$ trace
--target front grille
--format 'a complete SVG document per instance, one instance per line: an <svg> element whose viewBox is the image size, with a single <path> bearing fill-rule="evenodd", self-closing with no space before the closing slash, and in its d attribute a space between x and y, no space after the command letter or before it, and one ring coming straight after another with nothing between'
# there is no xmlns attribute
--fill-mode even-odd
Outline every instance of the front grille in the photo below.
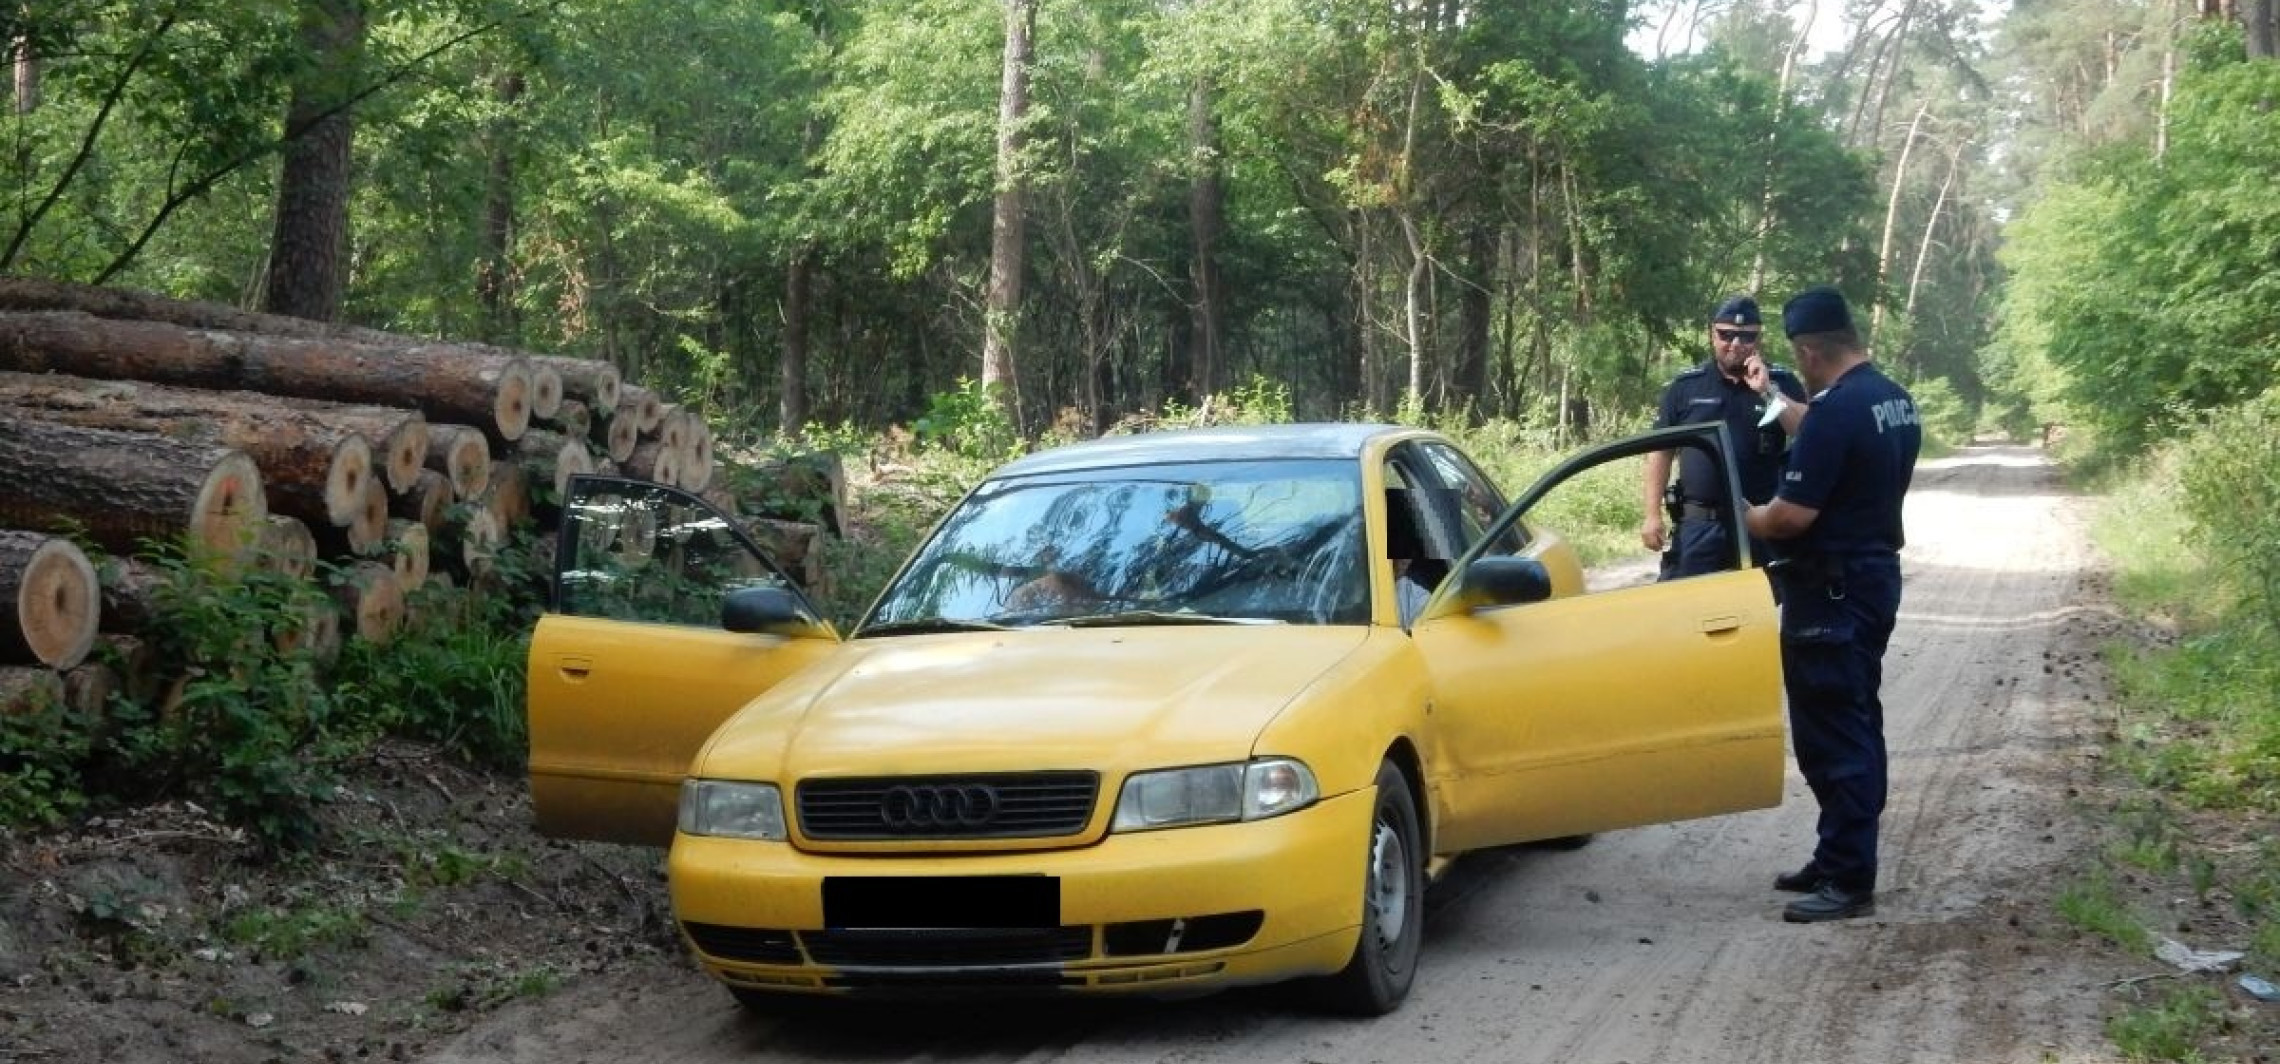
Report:
<svg viewBox="0 0 2280 1064"><path fill-rule="evenodd" d="M798 785L795 798L802 834L816 840L872 841L960 838L980 839L1043 838L1078 834L1089 821L1099 788L1099 775L1088 770L1008 774L805 780Z"/></svg>
<svg viewBox="0 0 2280 1064"><path fill-rule="evenodd" d="M715 958L753 963L782 964L799 964L801 959L790 932L782 930L749 928L689 922L685 922L682 926L698 950Z"/></svg>
<svg viewBox="0 0 2280 1064"><path fill-rule="evenodd" d="M801 931L798 935L815 963L839 967L920 968L1053 964L1085 959L1091 955L1093 931L1088 925L1037 929L929 929Z"/></svg>

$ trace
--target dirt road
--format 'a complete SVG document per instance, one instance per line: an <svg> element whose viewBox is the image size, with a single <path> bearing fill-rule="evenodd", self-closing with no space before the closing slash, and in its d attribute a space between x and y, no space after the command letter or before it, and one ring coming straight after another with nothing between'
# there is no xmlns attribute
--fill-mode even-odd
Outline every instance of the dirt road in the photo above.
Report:
<svg viewBox="0 0 2280 1064"><path fill-rule="evenodd" d="M1884 687L1893 771L1878 914L1870 920L1807 927L1782 924L1770 880L1808 855L1815 805L1792 768L1785 804L1765 812L1604 835L1580 851L1502 851L1464 861L1431 892L1423 972L1404 1009L1367 1023L1314 1016L1271 990L1176 1003L983 1002L961 1009L860 1008L792 1019L749 1018L691 968L635 980L594 981L507 1009L429 1056L429 1061L604 1062L1003 1060L1089 1062L1752 1062L2078 1062L2110 1059L2099 1029L2109 979L2052 921L2049 903L2082 839L2067 798L2093 751L2089 710L2102 695L2090 658L2095 637L2111 627L2086 543L2084 507L2032 448L1975 448L1921 468L1909 502L1905 597Z"/></svg>

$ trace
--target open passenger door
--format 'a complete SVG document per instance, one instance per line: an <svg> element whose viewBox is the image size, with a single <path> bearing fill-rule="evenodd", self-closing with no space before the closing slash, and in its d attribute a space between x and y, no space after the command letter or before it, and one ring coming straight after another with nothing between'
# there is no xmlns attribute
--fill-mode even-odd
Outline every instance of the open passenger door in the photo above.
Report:
<svg viewBox="0 0 2280 1064"><path fill-rule="evenodd" d="M650 482L589 475L570 479L558 535L551 609L537 624L527 657L531 789L537 828L550 836L663 845L672 839L680 784L698 749L729 716L787 676L838 646L838 636L813 605L734 520L690 493ZM731 599L747 606L757 593L781 605L779 613L803 614L795 624L764 631L730 631Z"/></svg>
<svg viewBox="0 0 2280 1064"><path fill-rule="evenodd" d="M1726 514L1743 564L1727 571L1653 583L1652 555L1634 560L1628 578L1587 579L1569 544L1520 522L1586 478L1613 479L1635 494L1646 454L1685 446L1707 450L1728 482L1727 498L1741 498L1724 425L1713 422L1659 430L1585 451L1541 478L1470 547L1421 612L1412 632L1432 678L1450 816L1442 841L1448 852L1773 806L1781 797L1785 753L1778 620L1767 574L1752 567L1740 514ZM1579 506L1606 495L1603 487L1581 495Z"/></svg>

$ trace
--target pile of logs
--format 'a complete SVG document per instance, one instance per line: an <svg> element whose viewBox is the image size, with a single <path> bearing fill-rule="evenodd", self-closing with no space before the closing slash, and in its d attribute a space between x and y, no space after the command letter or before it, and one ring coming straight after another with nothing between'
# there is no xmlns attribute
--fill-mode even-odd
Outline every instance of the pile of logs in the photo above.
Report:
<svg viewBox="0 0 2280 1064"><path fill-rule="evenodd" d="M224 573L263 569L311 580L321 559L347 575L327 592L341 612L319 611L294 638L335 649L343 633L383 642L405 621L406 594L436 573L479 582L506 536L525 528L543 535L571 475L607 471L686 488L734 514L741 509L716 481L712 434L703 419L624 381L609 363L463 343L444 343L127 292L0 276L0 711L43 696L94 709L116 688L143 689L151 681L96 662L140 662L162 574L140 559L154 543L177 543ZM815 573L814 529L763 520L747 524L796 576ZM100 547L93 561L77 541Z"/></svg>

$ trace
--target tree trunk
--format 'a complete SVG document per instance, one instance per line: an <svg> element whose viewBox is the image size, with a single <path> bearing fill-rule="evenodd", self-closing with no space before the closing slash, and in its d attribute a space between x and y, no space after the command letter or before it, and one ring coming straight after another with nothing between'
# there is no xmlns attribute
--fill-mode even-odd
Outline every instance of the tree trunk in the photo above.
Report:
<svg viewBox="0 0 2280 1064"><path fill-rule="evenodd" d="M1909 128L1906 140L1894 170L1880 244L1869 336L1864 338L1872 344L1881 323L1887 301L1884 294L1897 222L1897 215L1905 184L1905 176L1919 128L1931 102L1927 98L1920 106Z"/></svg>
<svg viewBox="0 0 2280 1064"><path fill-rule="evenodd" d="M199 555L236 561L245 557L265 515L260 471L249 456L235 449L177 441L158 436L80 428L7 417L0 420L0 467L12 474L0 487L0 526L41 531L81 533L116 554L144 550L144 539L183 540Z"/></svg>
<svg viewBox="0 0 2280 1064"><path fill-rule="evenodd" d="M515 152L517 147L513 117L526 85L521 73L510 71L496 76L492 86L501 114L488 131L484 222L480 235L475 293L482 310L484 340L495 343L511 342L518 334L514 302L512 257L515 227Z"/></svg>
<svg viewBox="0 0 2280 1064"><path fill-rule="evenodd" d="M1757 225L1752 235L1754 251L1750 283L1750 291L1762 291L1767 278L1767 257L1766 238L1774 226L1774 193L1779 161L1779 135L1789 100L1788 91L1798 59L1807 43L1818 12L1818 2L1808 4L1804 20L1786 48L1778 78L1773 118L1766 138Z"/></svg>
<svg viewBox="0 0 2280 1064"><path fill-rule="evenodd" d="M802 433L809 416L807 405L812 252L803 246L791 256L786 273L783 340L779 369L779 429L785 436L796 438ZM613 460L623 460L623 455L613 454Z"/></svg>
<svg viewBox="0 0 2280 1064"><path fill-rule="evenodd" d="M1477 225L1466 235L1467 276L1459 298L1459 331L1453 383L1461 401L1468 404L1474 421L1488 416L1488 367L1492 337L1493 300L1490 285L1495 284L1496 246L1494 234L1486 225Z"/></svg>
<svg viewBox="0 0 2280 1064"><path fill-rule="evenodd" d="M2246 54L2251 59L2272 59L2280 56L2276 51L2280 44L2280 26L2276 26L2276 16L2280 16L2280 0L2243 0L2240 11L2246 33Z"/></svg>
<svg viewBox="0 0 2280 1064"><path fill-rule="evenodd" d="M996 186L992 219L991 261L986 299L981 381L987 393L1018 420L1020 411L1016 366L1017 340L1025 259L1025 180L1019 157L1026 140L1022 128L1027 119L1029 79L1037 0L1003 0L1006 30L997 135Z"/></svg>
<svg viewBox="0 0 2280 1064"><path fill-rule="evenodd" d="M98 632L101 595L95 571L87 556L69 540L36 532L0 529L0 664L41 664L58 670L71 669L86 658Z"/></svg>
<svg viewBox="0 0 2280 1064"><path fill-rule="evenodd" d="M443 344L397 347L342 340L317 340L191 329L159 322L103 319L70 312L0 313L0 369L34 373L55 372L113 380L133 380L211 389L238 389L339 402L410 406L432 420L476 425L500 443L518 438L530 422L532 378L527 358Z"/></svg>
<svg viewBox="0 0 2280 1064"><path fill-rule="evenodd" d="M1214 85L1207 79L1200 79L1189 89L1188 132L1192 173L1189 190L1190 224L1192 245L1191 280L1193 287L1188 384L1197 398L1213 394L1224 385L1225 359L1224 349L1225 303L1218 262L1218 242L1225 226L1224 165L1216 117Z"/></svg>
<svg viewBox="0 0 2280 1064"><path fill-rule="evenodd" d="M285 120L285 139L264 307L267 312L330 322L338 318L346 283L348 204L351 181L353 122L348 103L360 86L365 22L362 0L302 0L300 39L307 63L293 78L292 97Z"/></svg>
<svg viewBox="0 0 2280 1064"><path fill-rule="evenodd" d="M352 428L283 407L267 397L245 392L210 392L135 383L0 371L0 413L78 427L153 434L247 452L261 470L268 509L308 520L339 524L353 517L365 481L376 475L373 452L366 438Z"/></svg>
<svg viewBox="0 0 2280 1064"><path fill-rule="evenodd" d="M13 41L13 69L14 111L19 116L32 114L38 107L40 102L40 60L27 36Z"/></svg>

